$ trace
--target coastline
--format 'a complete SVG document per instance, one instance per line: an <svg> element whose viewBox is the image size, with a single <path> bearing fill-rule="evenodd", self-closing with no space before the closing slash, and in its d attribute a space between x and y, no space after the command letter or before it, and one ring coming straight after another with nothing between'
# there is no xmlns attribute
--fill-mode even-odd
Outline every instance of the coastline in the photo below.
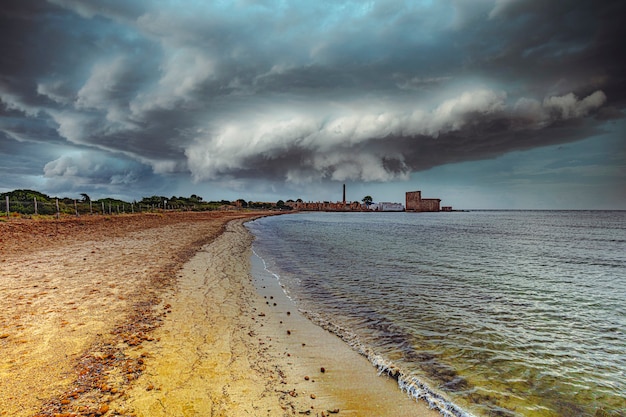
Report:
<svg viewBox="0 0 626 417"><path fill-rule="evenodd" d="M103 232L105 244L115 248L112 254L88 239L51 249L26 251L11 249L0 260L4 280L12 279L20 284L3 288L5 302L21 293L23 314L44 318L26 323L24 317L9 311L0 316L4 338L0 339L3 350L11 353L0 362L0 380L11 382L0 386L0 415L25 416L149 416L340 415L399 415L429 417L440 415L406 396L391 377L378 376L373 365L338 338L302 316L272 277L253 278L254 256L251 251L252 237L242 223L263 213L224 213L215 216L181 215L180 221L165 225L136 227L119 233Z"/></svg>
<svg viewBox="0 0 626 417"><path fill-rule="evenodd" d="M182 269L179 276L179 289L168 302L172 312L167 321L154 332L159 341L148 355L154 359L127 398L115 404L120 411L133 411L139 416L196 415L239 416L253 415L260 416L322 415L359 416L371 415L428 417L440 415L410 399L398 389L396 380L379 376L369 362L338 338L315 325L299 313L271 276L252 278L250 269L252 237L243 225L244 219L228 223L225 233L199 251Z"/></svg>
<svg viewBox="0 0 626 417"><path fill-rule="evenodd" d="M327 410L332 406L341 411L340 415L351 416L372 416L389 417L401 415L411 417L435 417L441 414L428 407L424 401L418 401L401 391L397 380L383 373L379 373L375 366L363 355L355 350L337 335L316 323L297 307L295 303L286 295L276 277L266 270L262 259L255 254L250 257L256 292L262 296L264 304L261 308L266 319L260 332L275 345L271 347L285 370L288 377L287 385L294 391L306 397L310 392L316 396L315 401L310 401L312 415L318 407L317 401L326 404L321 408Z"/></svg>

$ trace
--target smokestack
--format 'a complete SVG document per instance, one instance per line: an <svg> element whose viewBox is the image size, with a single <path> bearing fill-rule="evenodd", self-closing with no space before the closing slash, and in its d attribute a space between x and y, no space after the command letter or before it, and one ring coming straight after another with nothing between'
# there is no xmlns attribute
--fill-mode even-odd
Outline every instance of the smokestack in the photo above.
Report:
<svg viewBox="0 0 626 417"><path fill-rule="evenodd" d="M347 185L343 184L343 203L345 206L346 202L346 186Z"/></svg>

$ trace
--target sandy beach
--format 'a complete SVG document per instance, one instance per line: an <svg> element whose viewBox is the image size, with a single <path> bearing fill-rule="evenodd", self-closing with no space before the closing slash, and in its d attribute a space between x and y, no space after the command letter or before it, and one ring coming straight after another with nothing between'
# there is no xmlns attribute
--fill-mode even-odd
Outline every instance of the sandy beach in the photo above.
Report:
<svg viewBox="0 0 626 417"><path fill-rule="evenodd" d="M289 416L294 415L337 416L434 416L439 415L401 393L395 380L378 375L369 362L333 335L307 321L282 291L276 279L252 276L255 261L251 251L252 238L242 223L264 213L238 212L213 212L99 216L53 220L14 219L0 224L0 376L0 416Z"/></svg>

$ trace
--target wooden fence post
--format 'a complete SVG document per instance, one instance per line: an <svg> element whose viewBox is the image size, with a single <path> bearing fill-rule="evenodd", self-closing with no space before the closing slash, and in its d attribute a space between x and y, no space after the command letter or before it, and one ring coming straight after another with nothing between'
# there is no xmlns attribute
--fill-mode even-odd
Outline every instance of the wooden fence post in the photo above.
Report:
<svg viewBox="0 0 626 417"><path fill-rule="evenodd" d="M54 200L56 200L56 207L57 211L56 216L58 220L60 217L60 212L58 198Z"/></svg>
<svg viewBox="0 0 626 417"><path fill-rule="evenodd" d="M34 201L34 214L37 215L38 215L38 208L37 201L36 197L33 197Z"/></svg>
<svg viewBox="0 0 626 417"><path fill-rule="evenodd" d="M9 217L10 215L9 201L9 197L7 194L6 199L6 216Z"/></svg>
<svg viewBox="0 0 626 417"><path fill-rule="evenodd" d="M93 215L92 201L90 199L89 203L90 209L90 214Z"/></svg>
<svg viewBox="0 0 626 417"><path fill-rule="evenodd" d="M79 215L77 207L77 201L75 198L74 202L75 210L75 214L78 218L79 216Z"/></svg>

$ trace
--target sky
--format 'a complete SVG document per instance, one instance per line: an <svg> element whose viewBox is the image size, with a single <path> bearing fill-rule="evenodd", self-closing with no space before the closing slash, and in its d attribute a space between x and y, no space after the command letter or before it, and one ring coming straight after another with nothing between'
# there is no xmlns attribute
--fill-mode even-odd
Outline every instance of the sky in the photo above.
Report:
<svg viewBox="0 0 626 417"><path fill-rule="evenodd" d="M423 195L459 209L626 209L626 2L619 0L424 0L409 1L263 0L4 0L0 14L0 192L29 188L54 196L76 198L85 192L92 198L115 197L130 201L149 196L200 196L207 200L275 201L301 198L305 201L340 201L346 183L348 200L357 201L370 194L374 201L404 202L406 191L421 190Z"/></svg>

